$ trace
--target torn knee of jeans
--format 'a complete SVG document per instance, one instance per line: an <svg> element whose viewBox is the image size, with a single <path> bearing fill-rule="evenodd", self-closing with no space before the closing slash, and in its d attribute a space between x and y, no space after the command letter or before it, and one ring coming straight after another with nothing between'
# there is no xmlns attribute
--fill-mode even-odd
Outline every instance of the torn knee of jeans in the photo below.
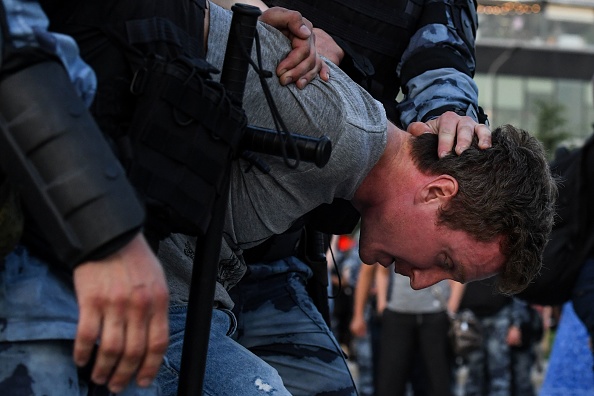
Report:
<svg viewBox="0 0 594 396"><path fill-rule="evenodd" d="M275 388L271 385L258 376L254 381L254 385L255 385L257 390L263 392L272 394L273 391L275 391Z"/></svg>

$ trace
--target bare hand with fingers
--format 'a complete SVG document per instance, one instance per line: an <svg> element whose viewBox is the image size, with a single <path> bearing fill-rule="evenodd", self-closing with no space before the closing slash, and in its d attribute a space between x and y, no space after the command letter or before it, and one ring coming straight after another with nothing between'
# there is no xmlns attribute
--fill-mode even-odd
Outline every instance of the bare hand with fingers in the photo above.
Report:
<svg viewBox="0 0 594 396"><path fill-rule="evenodd" d="M292 50L278 65L276 71L282 85L287 85L294 82L298 88L302 89L318 75L325 81L329 81L329 68L318 54L316 50L316 46L315 37L312 24L297 11L293 11L280 7L273 7L264 11L260 18L261 21L274 27L280 31L291 40Z"/></svg>
<svg viewBox="0 0 594 396"><path fill-rule="evenodd" d="M74 348L74 359L77 365L82 366L87 364L98 341L98 352L93 367L91 378L96 384L107 384L110 390L115 393L122 391L135 376L138 385L142 387L149 386L157 374L168 345L168 289L162 268L142 235L138 235L127 245L119 251L102 260L83 263L74 270L74 283L79 306L79 321Z"/></svg>
<svg viewBox="0 0 594 396"><path fill-rule="evenodd" d="M487 125L478 123L470 117L466 116L461 116L451 111L443 114L439 117L426 122L414 122L409 125L407 131L415 136L425 133L439 134L438 153L439 157L442 158L451 153L453 149L458 156L470 146L475 135L477 136L479 148L484 149L491 147L491 131Z"/></svg>
<svg viewBox="0 0 594 396"><path fill-rule="evenodd" d="M343 49L339 46L331 36L322 29L314 28L313 30L315 34L316 40L316 48L318 53L337 65L340 65L340 63L344 57L344 53Z"/></svg>

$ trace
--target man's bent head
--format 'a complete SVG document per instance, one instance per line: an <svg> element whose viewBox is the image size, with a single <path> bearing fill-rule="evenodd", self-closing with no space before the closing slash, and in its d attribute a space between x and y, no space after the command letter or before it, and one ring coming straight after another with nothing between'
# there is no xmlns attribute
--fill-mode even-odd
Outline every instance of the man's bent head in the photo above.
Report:
<svg viewBox="0 0 594 396"><path fill-rule="evenodd" d="M458 192L439 210L438 223L448 229L463 231L473 236L478 242L489 242L500 239L501 251L505 258L505 263L499 272L497 284L500 291L506 293L516 293L524 289L538 273L542 264L542 255L553 224L554 205L557 194L556 183L551 175L542 145L525 131L506 124L494 130L492 136L492 148L484 150L479 149L476 142L459 156L452 154L441 159L437 158L437 137L428 133L412 140L411 155L421 173L436 175L446 174L452 176L458 182Z"/></svg>

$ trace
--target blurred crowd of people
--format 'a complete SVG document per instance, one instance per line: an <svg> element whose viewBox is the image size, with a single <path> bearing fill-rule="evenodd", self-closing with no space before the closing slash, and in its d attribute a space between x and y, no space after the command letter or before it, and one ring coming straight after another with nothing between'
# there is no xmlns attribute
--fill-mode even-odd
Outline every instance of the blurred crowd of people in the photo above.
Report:
<svg viewBox="0 0 594 396"><path fill-rule="evenodd" d="M358 255L358 235L335 236L329 255L330 299L333 332L350 360L351 368L356 374L358 392L362 396L378 395L409 396L439 395L466 396L498 395L503 396L571 396L590 395L594 389L594 380L589 338L584 325L577 319L570 302L561 307L531 305L520 299L500 294L495 290L492 278L464 285L451 281L442 281L426 289L412 290L407 278L379 265L362 265ZM453 352L449 332L451 315L469 309L479 321L483 345L464 356L458 356Z"/></svg>

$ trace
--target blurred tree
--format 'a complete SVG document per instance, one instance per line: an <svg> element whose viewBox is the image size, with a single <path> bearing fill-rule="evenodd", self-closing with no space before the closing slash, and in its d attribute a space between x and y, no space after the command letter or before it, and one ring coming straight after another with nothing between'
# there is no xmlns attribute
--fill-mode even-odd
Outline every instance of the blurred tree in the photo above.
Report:
<svg viewBox="0 0 594 396"><path fill-rule="evenodd" d="M553 102L548 102L544 100L535 100L537 125L536 128L536 137L543 143L550 160L559 144L560 143L572 136L566 129L567 120L563 114L565 110L564 106L561 104Z"/></svg>

